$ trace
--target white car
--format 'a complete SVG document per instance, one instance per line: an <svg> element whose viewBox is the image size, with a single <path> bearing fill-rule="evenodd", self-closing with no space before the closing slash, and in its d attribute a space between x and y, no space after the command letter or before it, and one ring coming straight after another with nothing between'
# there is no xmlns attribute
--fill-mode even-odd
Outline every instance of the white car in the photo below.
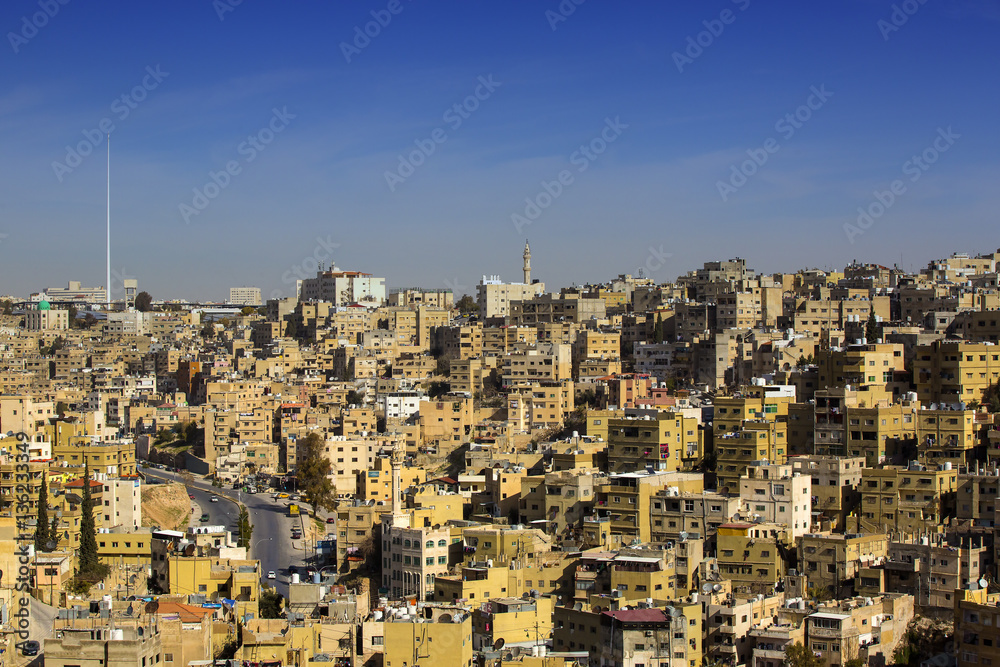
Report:
<svg viewBox="0 0 1000 667"><path fill-rule="evenodd" d="M267 574L267 579L276 579L276 575L275 571L269 571Z"/></svg>
<svg viewBox="0 0 1000 667"><path fill-rule="evenodd" d="M215 502L219 502L219 500L217 496L211 496L210 501L214 503Z"/></svg>

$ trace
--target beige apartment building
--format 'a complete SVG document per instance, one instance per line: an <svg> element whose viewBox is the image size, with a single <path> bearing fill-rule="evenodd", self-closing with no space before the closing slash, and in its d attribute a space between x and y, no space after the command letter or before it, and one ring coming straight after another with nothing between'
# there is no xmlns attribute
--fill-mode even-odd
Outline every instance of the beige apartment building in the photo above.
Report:
<svg viewBox="0 0 1000 667"><path fill-rule="evenodd" d="M1000 346L990 343L973 343L958 341L937 341L929 345L917 346L913 362L913 373L919 399L923 405L969 403L982 400L982 392L1000 379Z"/></svg>
<svg viewBox="0 0 1000 667"><path fill-rule="evenodd" d="M757 521L783 524L792 540L808 532L811 525L811 478L794 472L791 464L757 464L748 466L745 474L740 477L739 494L744 506L746 515Z"/></svg>
<svg viewBox="0 0 1000 667"><path fill-rule="evenodd" d="M488 276L483 276L481 281L477 286L477 299L480 321L484 322L490 318L507 318L511 313L511 306L513 302L523 302L545 293L545 284L540 282L532 284L518 283L502 283L498 275Z"/></svg>
<svg viewBox="0 0 1000 667"><path fill-rule="evenodd" d="M835 530L845 530L847 517L857 509L861 501L860 488L865 460L860 457L814 456L796 456L789 459L793 472L810 479L812 512L817 520L828 519Z"/></svg>

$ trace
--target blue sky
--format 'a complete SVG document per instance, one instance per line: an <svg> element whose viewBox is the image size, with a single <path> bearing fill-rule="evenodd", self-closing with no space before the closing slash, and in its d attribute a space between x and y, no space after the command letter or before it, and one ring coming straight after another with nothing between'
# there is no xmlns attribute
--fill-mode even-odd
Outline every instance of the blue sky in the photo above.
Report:
<svg viewBox="0 0 1000 667"><path fill-rule="evenodd" d="M997 248L1000 137L996 129L1000 59L1000 7L984 0L777 2L719 0L695 3L566 1L241 2L234 0L130 3L10 0L0 5L0 137L0 293L24 294L75 280L104 285L106 145L98 129L102 120L112 123L112 288L121 277L134 277L156 298L224 299L230 286L257 285L268 294L290 293L290 277L314 270L316 258L330 257L342 268L386 276L388 286L415 285L471 292L482 273L519 281L523 240L531 241L533 274L552 289L638 271L665 282L709 260L741 256L761 272L840 267L854 259L915 268L954 251L981 252ZM890 190L899 181L893 201L863 229L856 227L859 206L880 213L876 193ZM915 169L910 159L927 151L934 162ZM76 161L66 147L91 153Z"/></svg>

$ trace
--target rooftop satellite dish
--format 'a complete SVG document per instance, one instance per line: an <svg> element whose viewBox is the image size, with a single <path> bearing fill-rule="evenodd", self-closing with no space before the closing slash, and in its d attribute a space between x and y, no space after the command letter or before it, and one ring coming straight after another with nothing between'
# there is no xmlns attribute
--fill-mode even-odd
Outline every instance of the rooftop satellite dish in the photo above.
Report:
<svg viewBox="0 0 1000 667"><path fill-rule="evenodd" d="M707 595L711 593L712 591L712 585L709 583L705 583L701 588L702 593Z"/></svg>
<svg viewBox="0 0 1000 667"><path fill-rule="evenodd" d="M980 578L979 580L979 584L982 589L984 589L988 588L988 582L986 578Z"/></svg>
<svg viewBox="0 0 1000 667"><path fill-rule="evenodd" d="M576 602L574 605L574 610L577 611L582 611L583 607L582 602Z"/></svg>
<svg viewBox="0 0 1000 667"><path fill-rule="evenodd" d="M154 600L147 603L144 610L146 614L153 614L157 612L158 608L158 602Z"/></svg>
<svg viewBox="0 0 1000 667"><path fill-rule="evenodd" d="M493 650L498 651L504 647L505 643L505 639L501 637L496 640L493 645Z"/></svg>
<svg viewBox="0 0 1000 667"><path fill-rule="evenodd" d="M679 533L679 537L680 541L684 541L688 538L688 534L686 531L682 531Z"/></svg>
<svg viewBox="0 0 1000 667"><path fill-rule="evenodd" d="M133 613L133 609L132 605L129 605L125 611L126 612L124 612L126 616L131 616Z"/></svg>
<svg viewBox="0 0 1000 667"><path fill-rule="evenodd" d="M719 592L723 589L722 588L721 584L714 584L712 588L714 592Z"/></svg>

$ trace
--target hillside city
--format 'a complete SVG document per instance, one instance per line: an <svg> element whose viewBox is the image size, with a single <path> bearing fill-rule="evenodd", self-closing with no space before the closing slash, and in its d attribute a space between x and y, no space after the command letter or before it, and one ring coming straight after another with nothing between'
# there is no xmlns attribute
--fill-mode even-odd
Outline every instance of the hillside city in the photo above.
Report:
<svg viewBox="0 0 1000 667"><path fill-rule="evenodd" d="M472 294L387 284L388 278L329 265L296 282L294 296L263 300L261 287L233 287L219 303L191 303L147 293L133 277L116 289L73 283L0 299L0 667L360 666L701 667L1000 665L1000 585L996 533L1000 476L1000 250L946 256L917 271L854 261L837 270L757 271L743 258L714 260L665 284L641 275L622 275L597 283L556 288L532 277L531 247L525 242L520 282L485 274Z"/></svg>

